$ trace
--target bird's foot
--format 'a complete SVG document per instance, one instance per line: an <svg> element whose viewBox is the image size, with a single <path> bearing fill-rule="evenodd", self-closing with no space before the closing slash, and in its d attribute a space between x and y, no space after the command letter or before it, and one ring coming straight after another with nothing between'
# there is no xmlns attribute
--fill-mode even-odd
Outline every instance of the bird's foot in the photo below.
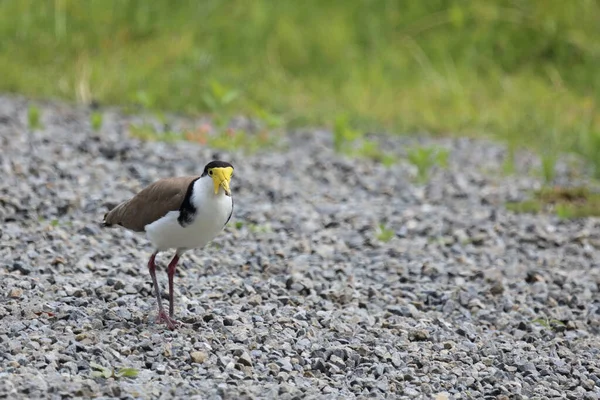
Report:
<svg viewBox="0 0 600 400"><path fill-rule="evenodd" d="M172 318L165 312L161 310L158 315L157 319L157 323L161 323L164 322L170 330L174 330L179 326L181 326L181 323L176 320Z"/></svg>

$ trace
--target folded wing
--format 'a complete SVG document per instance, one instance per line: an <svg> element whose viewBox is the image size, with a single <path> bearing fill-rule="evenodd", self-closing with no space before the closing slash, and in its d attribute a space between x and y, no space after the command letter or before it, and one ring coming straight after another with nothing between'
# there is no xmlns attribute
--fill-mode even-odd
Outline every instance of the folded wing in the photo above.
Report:
<svg viewBox="0 0 600 400"><path fill-rule="evenodd" d="M145 231L145 226L159 219L171 211L178 211L183 202L190 186L200 176L184 176L178 177L161 179L151 184L142 190L132 198L118 205L104 215L104 226L120 225L127 229L138 232Z"/></svg>

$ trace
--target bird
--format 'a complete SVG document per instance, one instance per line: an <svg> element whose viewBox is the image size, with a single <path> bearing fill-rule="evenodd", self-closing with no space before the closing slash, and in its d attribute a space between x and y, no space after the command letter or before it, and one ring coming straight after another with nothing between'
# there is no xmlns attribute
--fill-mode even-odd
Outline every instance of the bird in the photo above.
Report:
<svg viewBox="0 0 600 400"><path fill-rule="evenodd" d="M193 175L162 178L148 185L131 198L122 202L104 214L102 227L112 227L119 226L134 232L143 233L154 247L147 264L158 305L157 323L164 322L170 330L174 330L182 324L174 318L174 296L173 292L175 271L179 260L186 251L203 247L217 236L225 227L232 217L234 207L230 184L234 169L233 165L227 161L213 160L206 164L201 175ZM161 299L160 291L157 281L155 259L158 253L167 251L175 248L175 253L167 268L169 292L169 314L165 312Z"/></svg>

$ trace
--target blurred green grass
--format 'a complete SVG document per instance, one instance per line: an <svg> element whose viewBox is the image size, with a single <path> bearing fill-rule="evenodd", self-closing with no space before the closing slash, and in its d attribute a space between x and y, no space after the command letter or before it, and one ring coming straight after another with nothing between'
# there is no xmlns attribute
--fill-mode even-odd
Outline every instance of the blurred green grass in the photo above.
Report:
<svg viewBox="0 0 600 400"><path fill-rule="evenodd" d="M547 152L573 151L600 165L600 119L597 112L600 93L600 2L589 0L564 1L552 0L430 0L426 2L371 0L292 1L244 0L221 1L113 0L5 0L0 3L0 89L39 98L55 97L87 103L138 105L157 110L196 114L200 113L281 116L291 125L333 125L336 117L344 114L356 129L493 137Z"/></svg>

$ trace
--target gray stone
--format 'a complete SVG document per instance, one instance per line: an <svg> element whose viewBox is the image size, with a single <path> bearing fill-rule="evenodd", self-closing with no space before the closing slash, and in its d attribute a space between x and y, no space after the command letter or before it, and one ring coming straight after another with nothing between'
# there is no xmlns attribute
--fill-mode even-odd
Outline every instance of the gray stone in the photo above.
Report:
<svg viewBox="0 0 600 400"><path fill-rule="evenodd" d="M288 357L284 357L277 361L277 363L283 371L287 372L291 372L293 369L293 367L290 361L290 358Z"/></svg>
<svg viewBox="0 0 600 400"><path fill-rule="evenodd" d="M163 124L150 115L124 115L106 108L101 133L90 132L89 109L48 102L40 105L44 125L30 136L24 120L29 101L0 94L0 273L0 320L0 397L208 398L437 398L517 398L560 397L578 399L597 399L600 366L596 341L600 323L597 302L600 222L592 218L559 219L549 214L516 214L504 208L507 201L527 199L542 183L538 174L539 158L526 151L517 151L514 176L501 174L506 149L500 144L473 139L369 135L369 139L397 157L398 163L385 168L373 159L339 154L332 150L331 132L309 128L281 134L282 147L245 154L242 150L217 150L199 143L144 141L130 136L127 127L147 122L171 130L216 129L209 119L194 120L166 114ZM145 236L119 228L105 229L99 225L106 210L161 176L198 174L206 161L215 158L230 160L237 166L232 186L236 206L230 223L210 245L183 254L175 276L175 314L184 324L172 333L156 321L157 305L147 267L150 249ZM406 159L406 150L415 146L439 146L449 149L448 168L433 168L427 183L413 182L414 167ZM556 182L595 187L588 175L569 172L570 160L559 155ZM164 306L168 307L167 267L172 251L157 256L157 275ZM94 362L109 369L135 368L137 378L93 378ZM234 123L245 128L251 141L257 127L246 118ZM392 232L389 242L381 230Z"/></svg>
<svg viewBox="0 0 600 400"><path fill-rule="evenodd" d="M239 356L238 360L238 364L239 363L246 366L252 366L252 361L250 355L246 352L245 351Z"/></svg>

